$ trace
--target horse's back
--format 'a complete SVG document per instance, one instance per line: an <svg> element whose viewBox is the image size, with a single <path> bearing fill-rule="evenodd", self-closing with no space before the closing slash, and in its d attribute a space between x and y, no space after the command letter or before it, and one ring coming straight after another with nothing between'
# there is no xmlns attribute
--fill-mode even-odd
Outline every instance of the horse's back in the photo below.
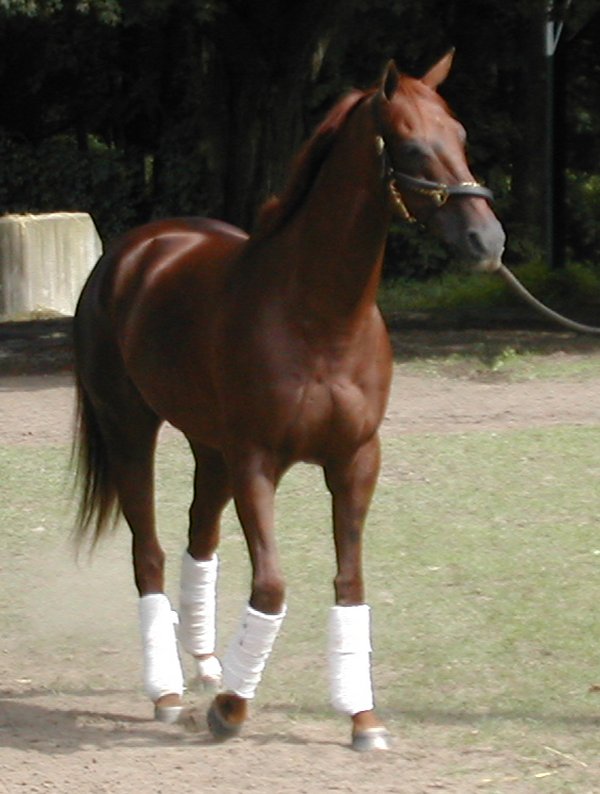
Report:
<svg viewBox="0 0 600 794"><path fill-rule="evenodd" d="M101 360L103 369L110 369L110 377L118 370L133 383L150 406L161 416L176 422L180 411L189 404L189 397L179 393L184 372L188 379L187 387L193 389L195 381L202 383L202 391L208 397L211 390L210 360L221 293L226 289L230 270L248 238L245 232L226 223L205 218L179 218L151 222L127 232L112 243L98 262L82 292L75 318L76 366L79 371L87 369L91 376Z"/></svg>
<svg viewBox="0 0 600 794"><path fill-rule="evenodd" d="M115 239L107 248L95 267L82 293L76 315L81 322L90 311L108 312L116 319L125 315L138 297L146 296L158 287L179 289L179 282L194 280L207 290L218 288L225 275L227 263L231 261L247 240L247 234L240 229L220 221L200 217L157 220L135 228Z"/></svg>

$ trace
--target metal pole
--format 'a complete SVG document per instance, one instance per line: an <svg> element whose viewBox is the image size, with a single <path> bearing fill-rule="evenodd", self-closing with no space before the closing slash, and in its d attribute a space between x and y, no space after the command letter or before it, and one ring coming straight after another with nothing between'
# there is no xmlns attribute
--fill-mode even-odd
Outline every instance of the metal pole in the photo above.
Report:
<svg viewBox="0 0 600 794"><path fill-rule="evenodd" d="M556 46L554 23L550 18L552 10L552 1L547 4L547 16L545 24L546 89L545 155L545 189L544 204L545 210L544 214L545 220L545 246L546 260L551 271L555 267L554 228L554 130L555 118L554 95L554 54Z"/></svg>
<svg viewBox="0 0 600 794"><path fill-rule="evenodd" d="M545 238L546 260L550 269L558 267L563 254L558 252L559 242L557 235L556 223L558 211L556 189L557 182L556 163L556 146L557 110L555 97L556 93L556 73L555 56L564 26L564 19L572 0L567 0L564 6L563 18L557 22L554 18L554 5L553 0L548 0L546 6L546 15L544 31L545 40L544 49L546 60L546 117L545 158L546 162L545 175ZM560 158L561 166L564 170L564 163L562 155ZM564 146L565 142L562 138L559 145ZM564 202L564 195L560 195L560 200ZM560 174L560 179L564 179L564 174ZM564 106L559 110L564 113Z"/></svg>

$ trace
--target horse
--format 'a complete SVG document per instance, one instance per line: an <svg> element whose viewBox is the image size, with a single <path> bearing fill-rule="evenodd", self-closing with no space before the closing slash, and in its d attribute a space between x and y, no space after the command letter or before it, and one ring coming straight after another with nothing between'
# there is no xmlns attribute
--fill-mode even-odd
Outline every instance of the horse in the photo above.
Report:
<svg viewBox="0 0 600 794"><path fill-rule="evenodd" d="M333 537L337 566L328 626L328 675L332 707L350 718L351 746L358 751L388 749L392 738L375 711L371 669L370 608L366 602L362 568L363 529L380 467L379 426L385 413L392 375L392 354L387 330L376 303L387 234L394 213L424 223L476 269L496 269L504 246L504 232L491 207L492 193L473 179L465 158L465 132L437 91L453 63L449 52L419 79L401 73L391 60L374 87L350 92L336 103L296 156L287 185L279 196L266 201L252 235L221 221L204 218L157 219L126 233L107 248L83 287L74 320L77 427L75 440L81 496L76 538L93 546L122 514L130 528L143 651L144 685L157 719L172 723L182 716L184 683L179 648L193 656L197 679L215 688L207 715L208 726L216 741L239 735L286 612L285 587L274 531L274 498L281 476L297 461L321 466L332 501ZM194 491L181 570L178 628L164 585L164 554L158 538L153 505L153 463L158 429L166 420L186 436L195 461ZM221 663L215 655L215 612L220 514L232 498L245 537L252 570L250 594L239 627Z"/></svg>

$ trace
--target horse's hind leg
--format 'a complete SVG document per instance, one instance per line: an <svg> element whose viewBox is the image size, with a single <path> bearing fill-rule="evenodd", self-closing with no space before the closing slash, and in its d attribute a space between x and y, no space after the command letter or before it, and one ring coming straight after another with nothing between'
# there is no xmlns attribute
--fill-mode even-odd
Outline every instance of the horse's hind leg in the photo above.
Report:
<svg viewBox="0 0 600 794"><path fill-rule="evenodd" d="M196 669L196 683L211 689L218 689L221 681L221 666L215 655L216 633L216 592L218 569L217 549L219 538L221 512L232 495L226 466L221 453L191 442L196 465L195 472L194 496L189 515L189 538L188 547L183 556L180 585L179 638L182 647L194 657Z"/></svg>
<svg viewBox="0 0 600 794"><path fill-rule="evenodd" d="M326 480L333 499L334 535L338 568L335 581L336 603L330 614L329 633L329 658L331 697L334 708L352 718L352 745L355 750L388 749L390 736L375 715L370 668L370 611L365 601L362 571L362 534L367 513L378 475L380 460L379 442L376 438L359 450L350 461L334 461L325 468Z"/></svg>
<svg viewBox="0 0 600 794"><path fill-rule="evenodd" d="M164 569L165 557L156 532L154 501L154 457L158 419L138 406L136 412L128 411L127 423L121 423L118 434L109 433L111 465L122 511L132 532L132 552L135 581L140 596L139 615L144 661L144 683L146 692L155 705L155 717L163 722L177 719L181 711L181 700L183 692L183 675L178 653L174 622L175 616L165 592Z"/></svg>
<svg viewBox="0 0 600 794"><path fill-rule="evenodd" d="M101 455L118 499L119 506L131 530L132 536L132 553L135 581L139 594L139 616L143 649L145 690L155 705L155 717L167 721L175 720L180 713L183 688L183 676L177 649L173 611L164 590L164 554L156 533L154 506L154 453L160 420L145 403L118 363L118 356L110 358L111 367L97 367L98 375L90 373L85 387L86 397L93 406L97 456Z"/></svg>

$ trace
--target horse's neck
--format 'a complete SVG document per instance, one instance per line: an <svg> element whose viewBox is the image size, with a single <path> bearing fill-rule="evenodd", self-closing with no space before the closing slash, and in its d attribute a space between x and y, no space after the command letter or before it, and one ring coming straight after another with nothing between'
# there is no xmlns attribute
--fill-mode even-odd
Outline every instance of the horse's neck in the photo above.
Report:
<svg viewBox="0 0 600 794"><path fill-rule="evenodd" d="M382 163L376 147L376 135L370 101L366 101L352 113L326 161L305 204L292 223L296 244L303 253L296 258L296 302L308 311L339 316L355 314L372 307L376 297L390 217L389 200L382 177Z"/></svg>

